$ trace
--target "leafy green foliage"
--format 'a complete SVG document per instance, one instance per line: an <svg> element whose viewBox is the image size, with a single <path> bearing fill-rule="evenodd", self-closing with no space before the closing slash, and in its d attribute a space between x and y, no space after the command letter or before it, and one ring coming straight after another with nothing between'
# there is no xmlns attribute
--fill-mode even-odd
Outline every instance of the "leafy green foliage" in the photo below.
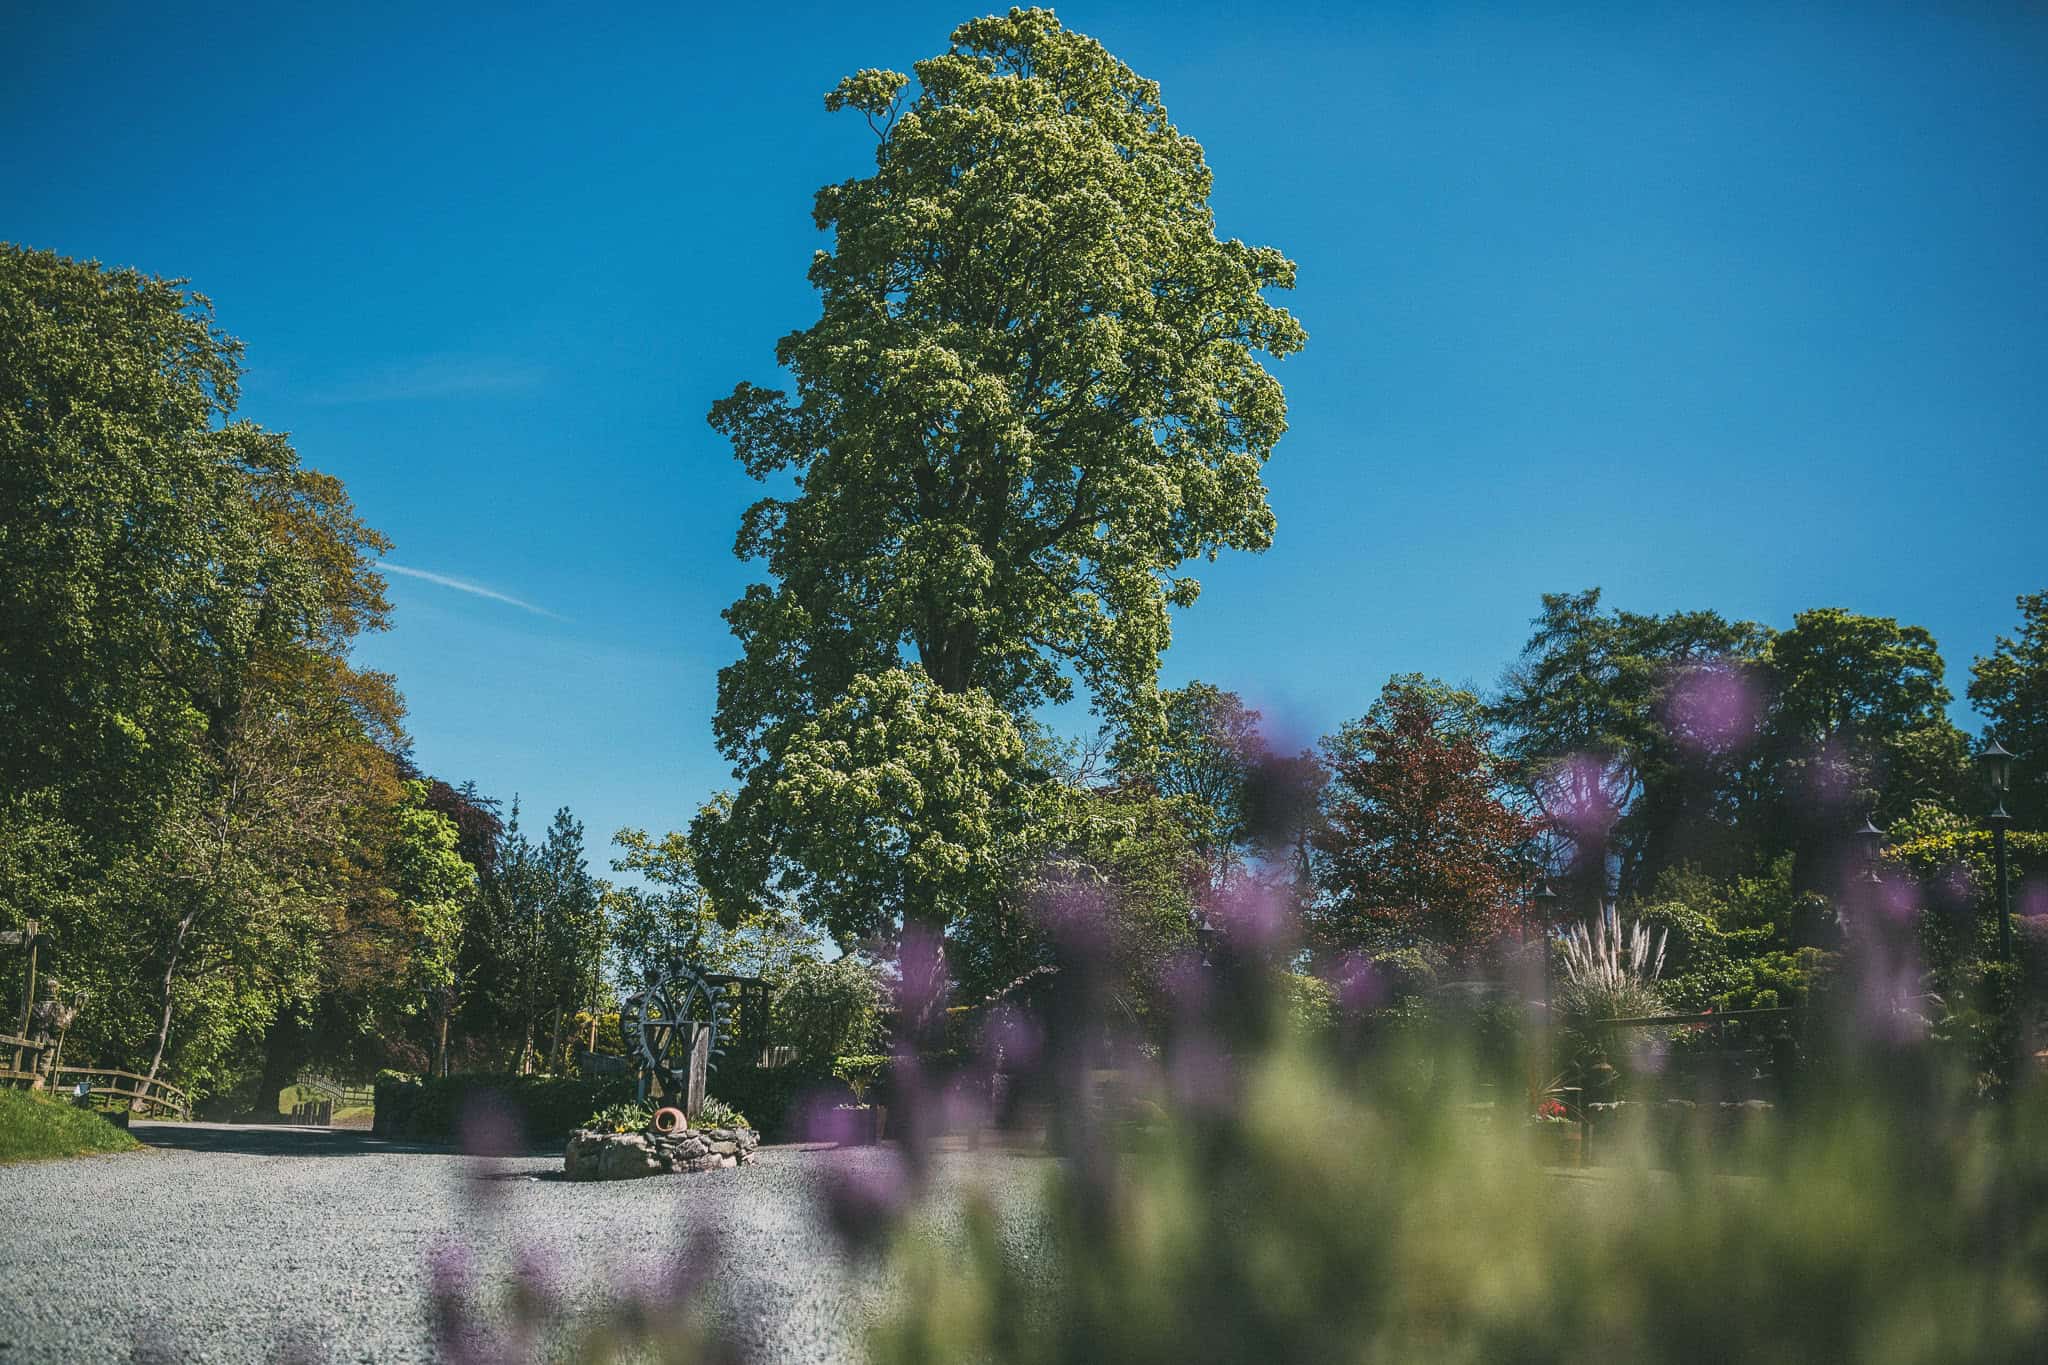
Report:
<svg viewBox="0 0 2048 1365"><path fill-rule="evenodd" d="M867 1093L881 1080L893 1058L884 1054L860 1054L837 1057L832 1061L831 1075L846 1085L857 1103L865 1102Z"/></svg>
<svg viewBox="0 0 2048 1365"><path fill-rule="evenodd" d="M707 1096L699 1113L693 1121L693 1127L748 1128L752 1127L743 1113L714 1096Z"/></svg>
<svg viewBox="0 0 2048 1365"><path fill-rule="evenodd" d="M1219 886L1257 850L1250 787L1267 748L1259 731L1260 712L1245 706L1239 695L1199 681L1163 694L1165 721L1161 742L1149 750L1138 746L1123 765L1132 776L1140 777L1179 810L1195 854L1203 861L1211 887Z"/></svg>
<svg viewBox="0 0 2048 1365"><path fill-rule="evenodd" d="M775 984L771 1007L777 1041L795 1047L800 1058L816 1066L825 1066L840 1055L870 1052L882 1039L884 994L873 966L852 956L829 961L807 958L794 961Z"/></svg>
<svg viewBox="0 0 2048 1365"><path fill-rule="evenodd" d="M578 1126L582 1128L599 1132L616 1133L644 1132L652 1128L656 1106L640 1100L629 1100L615 1103L600 1109Z"/></svg>
<svg viewBox="0 0 2048 1365"><path fill-rule="evenodd" d="M1726 842L1710 837L1728 828L1727 815L1745 799L1744 761L1756 741L1752 691L1768 632L1752 623L1727 621L1711 610L1658 616L1602 609L1599 588L1566 594L1546 594L1523 654L1507 675L1488 716L1500 732L1505 772L1524 792L1544 826L1572 844L1573 862L1561 891L1572 904L1583 906L1606 894L1607 856L1617 859L1619 894L1633 895L1665 869L1689 861L1730 868L1744 860L1739 838Z"/></svg>
<svg viewBox="0 0 2048 1365"><path fill-rule="evenodd" d="M512 1069L523 1070L534 1056L558 1058L565 1046L566 1025L576 1012L598 1001L606 992L603 970L606 933L599 882L586 867L582 826L566 808L558 810L544 840L537 845L522 831L516 802L498 843L493 874L481 882L477 904L466 926L462 950L467 986L463 1015L468 1031L495 1039Z"/></svg>
<svg viewBox="0 0 2048 1365"><path fill-rule="evenodd" d="M1169 122L1155 86L1041 9L962 24L946 53L917 64L914 96L904 75L865 70L841 84L827 106L859 110L879 135L874 174L821 189L815 219L833 238L811 266L821 317L777 346L794 394L742 384L710 414L751 475L793 474L797 495L760 501L745 515L736 549L771 572L727 611L744 655L721 673L715 734L743 782L729 814L694 826L706 884L729 917L774 879L815 899L843 943L905 918L940 925L1002 884L1011 812L1027 812L1014 720L1085 685L1100 709L1144 733L1157 728L1155 683L1171 606L1192 603L1199 587L1180 566L1226 548L1263 549L1273 532L1260 470L1286 425L1282 390L1256 358L1298 350L1305 334L1263 291L1292 286L1294 266L1277 252L1216 238L1202 149Z"/></svg>
<svg viewBox="0 0 2048 1365"><path fill-rule="evenodd" d="M1667 1005L1675 1011L1775 1008L1807 1004L1812 991L1833 968L1834 955L1816 948L1795 946L1803 899L1792 890L1790 856L1777 859L1764 874L1720 883L1690 867L1667 871L1646 899L1631 908L1638 921L1667 934L1667 965L1660 985Z"/></svg>
<svg viewBox="0 0 2048 1365"><path fill-rule="evenodd" d="M1042 984L1063 962L1061 934L1079 932L1099 956L1095 962L1131 1020L1150 1017L1163 966L1172 955L1192 947L1196 889L1203 875L1188 842L1180 809L1138 785L1096 789L1061 780L1042 789L1028 867L1010 891L973 907L949 930L948 963L962 1000L981 1003Z"/></svg>
<svg viewBox="0 0 2048 1365"><path fill-rule="evenodd" d="M1952 696L1943 682L1944 665L1932 636L1923 628L1830 608L1798 613L1791 628L1772 638L1765 660L1774 698L1766 735L1784 808L1779 818L1796 825L1803 810L1814 809L1837 818L1848 812L1872 811L1887 822L1926 797L1954 803L1966 778L1962 736L1944 712Z"/></svg>
<svg viewBox="0 0 2048 1365"><path fill-rule="evenodd" d="M768 1068L756 1066L722 1066L713 1077L722 1100L750 1117L750 1125L770 1141L802 1139L804 1132L795 1126L801 1119L803 1105L832 1084L828 1070L820 1064L801 1062L797 1065Z"/></svg>
<svg viewBox="0 0 2048 1365"><path fill-rule="evenodd" d="M1735 1181L1714 1173L1709 1155L1682 1146L1677 1178L1618 1167L1595 1179L1561 1179L1529 1161L1519 1103L1511 1121L1488 1129L1465 1107L1391 1083L1380 1066L1356 1077L1287 1051L1251 1066L1239 1102L1214 1112L1183 1105L1132 1135L1140 1150L1049 1170L1045 1210L1028 1240L1015 1237L1015 1212L971 1189L943 1187L896 1241L883 1271L901 1284L868 1342L881 1365L970 1358L1005 1365L1206 1360L1578 1360L1605 1354L1654 1363L1851 1358L1893 1364L2021 1359L2033 1350L2048 1313L2035 1269L2048 1203L2048 1160L2029 1135L2044 1118L2038 1091L2013 1118L1921 1109L1876 1086L1795 1128L1756 1136L1752 1175Z"/></svg>
<svg viewBox="0 0 2048 1365"><path fill-rule="evenodd" d="M1328 1037L1336 1023L1337 1009L1335 992L1329 982L1315 976L1301 973L1287 973L1282 976L1278 989L1278 1007L1287 1030L1295 1036L1310 1040Z"/></svg>
<svg viewBox="0 0 2048 1365"><path fill-rule="evenodd" d="M2048 590L2019 596L2020 628L2011 636L1999 635L1992 653L1975 661L1967 693L1972 704L1989 719L1998 741L2015 755L2012 789L2004 803L2021 830L2048 831Z"/></svg>
<svg viewBox="0 0 2048 1365"><path fill-rule="evenodd" d="M800 869L806 907L844 944L855 943L912 921L939 926L1010 885L1028 845L1033 803L1022 736L1012 719L982 690L950 694L915 667L855 677L845 692L791 736L773 773L762 773L737 800L728 816L693 826L693 838L730 850L732 838L777 831L777 855ZM753 898L719 899L729 921Z"/></svg>
<svg viewBox="0 0 2048 1365"><path fill-rule="evenodd" d="M615 871L641 874L654 884L651 889L627 886L606 887L603 896L615 978L623 985L640 982L649 971L677 957L713 973L779 978L794 961L816 952L822 938L787 898L765 896L742 909L727 928L697 877L694 856L687 835L671 831L656 842L643 829L625 828L615 834L612 841L622 854L611 862Z"/></svg>

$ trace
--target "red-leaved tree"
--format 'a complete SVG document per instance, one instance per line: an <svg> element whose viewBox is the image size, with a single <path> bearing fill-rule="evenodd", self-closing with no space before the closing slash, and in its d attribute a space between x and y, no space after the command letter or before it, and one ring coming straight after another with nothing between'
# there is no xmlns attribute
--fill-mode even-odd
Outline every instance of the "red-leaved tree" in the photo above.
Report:
<svg viewBox="0 0 2048 1365"><path fill-rule="evenodd" d="M1405 674L1391 680L1364 718L1346 723L1320 746L1330 780L1324 796L1323 824L1315 840L1322 902L1316 915L1319 939L1325 947L1379 954L1411 950L1438 964L1469 962L1511 926L1525 878L1524 850L1531 833L1527 821L1501 799L1489 739L1476 697L1432 680Z"/></svg>

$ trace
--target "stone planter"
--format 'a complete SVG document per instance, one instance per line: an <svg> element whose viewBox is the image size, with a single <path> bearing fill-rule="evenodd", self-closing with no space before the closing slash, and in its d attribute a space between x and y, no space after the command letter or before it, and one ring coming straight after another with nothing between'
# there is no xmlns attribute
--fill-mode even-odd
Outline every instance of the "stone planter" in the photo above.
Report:
<svg viewBox="0 0 2048 1365"><path fill-rule="evenodd" d="M1579 1124L1546 1120L1532 1124L1529 1131L1529 1148L1537 1165L1577 1167L1581 1164L1582 1148L1582 1134Z"/></svg>
<svg viewBox="0 0 2048 1365"><path fill-rule="evenodd" d="M614 1133L580 1130L572 1134L564 1154L564 1175L571 1180L619 1180L673 1173L691 1173L751 1164L760 1136L750 1128L689 1128L667 1135L652 1132Z"/></svg>

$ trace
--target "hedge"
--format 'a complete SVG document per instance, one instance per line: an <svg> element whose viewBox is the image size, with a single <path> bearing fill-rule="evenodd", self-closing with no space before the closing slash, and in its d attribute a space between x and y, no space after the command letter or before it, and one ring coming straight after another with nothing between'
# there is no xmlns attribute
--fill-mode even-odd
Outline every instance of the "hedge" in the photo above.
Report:
<svg viewBox="0 0 2048 1365"><path fill-rule="evenodd" d="M513 1119L516 1138L529 1147L563 1142L571 1131L600 1109L633 1097L636 1086L629 1076L561 1077L547 1075L469 1074L422 1080L381 1075L375 1087L374 1134L386 1137L449 1141L459 1137L465 1115L496 1109Z"/></svg>

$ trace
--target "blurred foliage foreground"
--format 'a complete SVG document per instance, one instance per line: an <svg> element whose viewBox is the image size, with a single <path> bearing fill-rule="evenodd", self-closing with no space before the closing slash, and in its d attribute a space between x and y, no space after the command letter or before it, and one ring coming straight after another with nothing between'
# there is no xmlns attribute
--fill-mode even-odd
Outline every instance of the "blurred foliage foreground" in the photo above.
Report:
<svg viewBox="0 0 2048 1365"><path fill-rule="evenodd" d="M1995 1104L1978 1100L1967 1068L1935 1040L1873 1035L1844 1011L1824 1065L1800 1101L1763 1124L1699 1128L1689 1141L1630 1151L1623 1136L1604 1141L1600 1169L1559 1168L1543 1103L1479 1105L1455 1033L1337 1036L1312 1042L1288 1026L1285 1001L1236 1031L1222 977L1201 972L1197 1003L1162 1047L1116 1056L1102 1028L1059 1024L1065 1013L992 1019L988 1055L1000 1059L1010 1093L930 1078L920 1094L915 1058L905 1053L883 1163L836 1165L824 1212L877 1306L865 1332L871 1359L883 1362L1517 1361L2039 1361L2048 1320L2048 1090L2031 1078ZM680 1272L659 1303L639 1297L581 1340L580 1359L744 1360L697 1305L700 1277ZM976 1187L985 1160L944 1155L936 1134L1023 1111L1034 1115L1062 1159L1045 1163L1043 1200L1023 1210ZM443 1323L465 1321L451 1299Z"/></svg>
<svg viewBox="0 0 2048 1365"><path fill-rule="evenodd" d="M970 1193L967 1250L912 1220L891 1253L904 1282L898 1305L873 1336L878 1361L1260 1361L2038 1361L2048 1336L2048 1145L2041 1086L2004 1110L1947 1108L1918 1075L1907 1096L1895 1084L1854 1086L1793 1122L1730 1139L1755 1148L1733 1163L1705 1142L1661 1168L1609 1152L1618 1164L1581 1172L1541 1167L1540 1122L1496 1127L1426 1091L1344 1076L1303 1053L1282 1050L1249 1067L1232 1102L1221 1109L1181 1106L1113 1160L1073 1159L1051 1181L1044 1243L1021 1251Z"/></svg>

